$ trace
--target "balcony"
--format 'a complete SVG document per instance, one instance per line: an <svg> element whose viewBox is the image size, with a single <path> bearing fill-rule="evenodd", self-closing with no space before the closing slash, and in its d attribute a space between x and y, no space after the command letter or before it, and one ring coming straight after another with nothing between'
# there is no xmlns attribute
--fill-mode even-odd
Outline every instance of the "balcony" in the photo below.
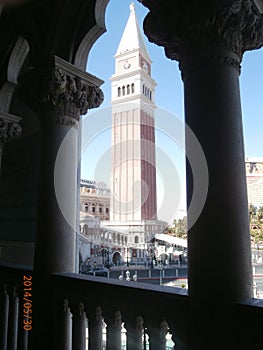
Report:
<svg viewBox="0 0 263 350"><path fill-rule="evenodd" d="M262 47L263 43L262 26L263 20L260 1L193 1L189 6L183 1L163 1L139 0L150 9L144 21L144 31L150 41L164 47L166 56L178 61L184 83L187 202L188 206L188 280L189 292L170 287L84 276L74 273L78 268L78 255L79 169L81 116L103 103L102 80L85 71L89 52L96 39L106 30L104 20L108 0L46 1L14 1L11 7L0 5L2 35L1 39L0 112L0 151L1 163L0 200L1 260L14 263L0 266L0 350L87 350L102 350L106 323L106 350L121 350L121 334L126 330L126 349L131 350L166 350L166 333L171 333L176 350L262 350L263 300L253 299L253 286L244 155L242 117L239 84L240 68L244 52ZM33 269L15 264L31 264Z"/></svg>
<svg viewBox="0 0 263 350"><path fill-rule="evenodd" d="M126 349L138 350L146 349L144 333L148 335L149 350L166 350L166 333L171 333L176 350L189 349L190 312L187 291L182 289L95 277L90 277L69 273L67 274L53 274L50 278L50 289L46 297L48 301L50 317L48 325L44 325L47 329L47 335L49 339L50 349L73 350L103 350L102 343L103 324L106 323L106 350L121 350L121 341L122 323L126 331ZM41 340L39 340L39 347L33 347L32 342L35 326L42 322L41 315L34 314L34 276L32 280L32 291L33 297L25 297L25 290L30 283L23 284L23 276L32 276L32 270L24 267L1 265L1 327L0 348L4 350L9 349L34 350L40 348ZM238 330L236 337L236 349L260 349L263 323L263 300L254 299L245 304L234 304L233 309L233 331ZM32 320L32 328L25 332L24 327L28 320ZM224 349L229 349L226 338L226 344ZM204 328L209 327L203 323ZM33 314L28 310L33 310Z"/></svg>

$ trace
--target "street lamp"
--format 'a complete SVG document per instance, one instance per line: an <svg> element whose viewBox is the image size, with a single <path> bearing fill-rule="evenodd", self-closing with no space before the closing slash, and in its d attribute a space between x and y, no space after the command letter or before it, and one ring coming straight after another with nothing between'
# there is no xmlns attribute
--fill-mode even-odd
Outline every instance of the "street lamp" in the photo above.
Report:
<svg viewBox="0 0 263 350"><path fill-rule="evenodd" d="M126 257L127 263L126 261L127 266L129 266L128 253L128 247L126 247Z"/></svg>
<svg viewBox="0 0 263 350"><path fill-rule="evenodd" d="M163 264L161 260L159 260L158 263L158 268L160 272L160 285L162 285L163 281Z"/></svg>

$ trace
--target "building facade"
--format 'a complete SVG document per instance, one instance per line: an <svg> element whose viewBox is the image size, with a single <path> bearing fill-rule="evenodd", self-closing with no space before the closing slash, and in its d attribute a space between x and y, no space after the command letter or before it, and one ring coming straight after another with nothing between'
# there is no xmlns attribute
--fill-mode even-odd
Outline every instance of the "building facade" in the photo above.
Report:
<svg viewBox="0 0 263 350"><path fill-rule="evenodd" d="M248 204L252 204L254 206L258 207L263 206L263 158L249 157L247 157L245 161L246 169L247 190L248 194Z"/></svg>
<svg viewBox="0 0 263 350"><path fill-rule="evenodd" d="M108 186L102 182L98 182L91 180L81 180L80 185L80 201L81 211L90 215L98 217L102 220L109 220L110 216L110 190Z"/></svg>

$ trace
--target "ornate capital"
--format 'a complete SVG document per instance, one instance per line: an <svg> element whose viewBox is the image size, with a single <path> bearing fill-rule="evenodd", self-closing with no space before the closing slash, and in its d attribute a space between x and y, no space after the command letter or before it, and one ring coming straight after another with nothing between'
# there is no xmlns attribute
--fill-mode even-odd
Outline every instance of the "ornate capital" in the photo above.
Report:
<svg viewBox="0 0 263 350"><path fill-rule="evenodd" d="M19 120L20 122L21 118L11 115L4 113L0 113L0 143L4 143L8 142L17 137L21 135L22 130L21 126L19 124Z"/></svg>
<svg viewBox="0 0 263 350"><path fill-rule="evenodd" d="M156 0L142 0L140 1L151 10L144 20L144 31L150 41L160 46L164 46L167 57L182 62L187 56L191 55L192 50L200 54L205 50L211 48L224 48L235 55L231 57L225 57L225 61L220 58L221 63L229 64L239 66L242 56L245 51L260 48L263 44L263 17L259 8L256 4L256 0L227 0L219 1L211 0L207 1L203 0L195 0L190 3L182 0Z"/></svg>
<svg viewBox="0 0 263 350"><path fill-rule="evenodd" d="M80 116L86 114L88 110L100 106L104 98L102 90L99 87L103 81L85 72L81 71L76 67L56 57L54 67L44 69L36 68L28 71L20 81L17 93L40 117L43 124L49 123L70 124L74 125L79 120Z"/></svg>

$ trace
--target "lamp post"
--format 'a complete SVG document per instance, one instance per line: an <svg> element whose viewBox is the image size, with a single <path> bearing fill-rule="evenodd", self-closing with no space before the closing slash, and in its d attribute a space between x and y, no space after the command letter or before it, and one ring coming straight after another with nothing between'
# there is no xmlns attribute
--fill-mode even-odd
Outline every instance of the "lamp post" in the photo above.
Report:
<svg viewBox="0 0 263 350"><path fill-rule="evenodd" d="M109 259L110 254L109 247L107 250L107 262L108 266L107 266L109 269L110 265L110 257Z"/></svg>
<svg viewBox="0 0 263 350"><path fill-rule="evenodd" d="M161 260L159 260L158 263L158 268L160 272L160 285L162 285L163 281L163 264Z"/></svg>
<svg viewBox="0 0 263 350"><path fill-rule="evenodd" d="M126 261L127 266L129 266L128 253L128 247L126 247L126 257L127 263Z"/></svg>
<svg viewBox="0 0 263 350"><path fill-rule="evenodd" d="M104 267L105 264L105 248L103 248L102 251L102 263Z"/></svg>

